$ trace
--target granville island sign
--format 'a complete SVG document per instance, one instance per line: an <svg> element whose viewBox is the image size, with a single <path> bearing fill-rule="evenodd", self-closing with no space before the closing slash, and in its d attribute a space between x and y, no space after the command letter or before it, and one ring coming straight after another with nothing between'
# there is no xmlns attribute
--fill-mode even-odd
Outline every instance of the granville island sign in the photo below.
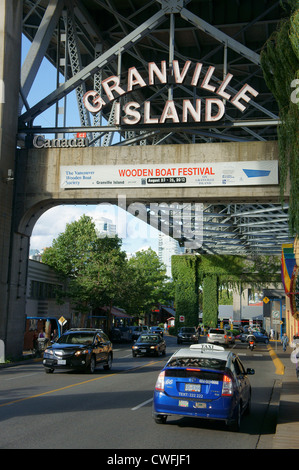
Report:
<svg viewBox="0 0 299 470"><path fill-rule="evenodd" d="M254 88L247 84L234 94L229 93L228 87L233 77L229 72L220 83L214 76L215 67L209 66L207 70L203 71L203 63L186 61L181 69L178 60L173 60L171 69L167 69L166 61L162 61L160 67L154 62L148 63L146 75L142 74L134 67L129 68L127 74L127 85L121 84L119 76L111 76L101 81L102 97L94 90L87 91L83 98L83 103L87 110L93 114L97 114L108 104L115 101L114 118L114 126L125 125L133 126L139 123L147 125L162 125L170 122L174 124L196 122L215 122L222 119L225 112L225 102L229 102L243 113L251 100L259 94ZM139 88L142 88L159 83L165 85L182 84L195 87L200 90L216 93L217 97L213 98L197 98L196 100L184 99L178 111L177 107L178 103L171 99L167 100L160 116L152 116L151 100L143 102L143 113L141 104L135 101L128 101L122 107L117 99ZM88 146L86 135L71 139L46 139L42 136L34 136L33 143L34 148L51 148L56 147L67 148Z"/></svg>
<svg viewBox="0 0 299 470"><path fill-rule="evenodd" d="M228 93L228 87L234 75L228 73L222 82L215 85L214 73L215 67L211 66L204 72L202 63L196 63L192 66L192 61L186 61L181 69L177 60L172 60L172 74L167 69L166 61L162 61L160 67L154 62L148 63L147 77L143 76L135 67L129 68L127 74L127 85L121 85L119 76L111 76L101 81L101 87L104 93L100 96L94 89L85 93L83 100L84 105L88 111L94 114L99 112L109 103L134 90L159 83L163 85L182 84L215 93L218 97L205 99L199 98L195 100L183 99L179 112L174 100L167 100L160 116L153 116L151 112L151 101L144 101L142 114L141 104L135 101L129 101L121 107L120 101L116 101L114 112L115 116L114 125L159 124L163 124L170 121L175 124L180 123L188 123L190 118L195 122L213 122L218 121L224 116L225 110L224 100L228 101L243 113L252 98L257 96L258 92L246 83L236 94Z"/></svg>

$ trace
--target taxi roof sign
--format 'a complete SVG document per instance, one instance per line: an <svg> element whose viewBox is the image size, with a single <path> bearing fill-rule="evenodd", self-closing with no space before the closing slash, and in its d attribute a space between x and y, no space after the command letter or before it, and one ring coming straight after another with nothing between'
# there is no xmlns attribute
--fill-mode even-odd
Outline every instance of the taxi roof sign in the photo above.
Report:
<svg viewBox="0 0 299 470"><path fill-rule="evenodd" d="M190 346L190 349L195 349L205 351L222 351L226 350L221 346L219 346L209 343L202 343L200 344L194 344Z"/></svg>

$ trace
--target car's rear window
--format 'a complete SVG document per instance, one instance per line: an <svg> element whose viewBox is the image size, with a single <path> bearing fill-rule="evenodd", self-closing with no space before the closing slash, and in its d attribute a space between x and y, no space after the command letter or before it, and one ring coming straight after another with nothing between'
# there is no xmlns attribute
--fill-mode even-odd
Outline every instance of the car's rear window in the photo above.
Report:
<svg viewBox="0 0 299 470"><path fill-rule="evenodd" d="M183 367L190 368L194 367L224 371L226 366L226 362L227 361L215 358L193 357L176 357L169 360L167 367L169 368L176 367Z"/></svg>
<svg viewBox="0 0 299 470"><path fill-rule="evenodd" d="M220 334L225 334L225 331L222 329L210 329L209 333Z"/></svg>
<svg viewBox="0 0 299 470"><path fill-rule="evenodd" d="M184 378L196 377L202 380L213 381L219 381L223 380L223 371L213 371L215 372L208 370L195 369L189 368L191 369L184 369L177 368L173 369L166 369L165 372L165 377Z"/></svg>
<svg viewBox="0 0 299 470"><path fill-rule="evenodd" d="M181 332L186 333L195 333L196 329L195 331L195 328L191 327L184 327L186 328L181 328Z"/></svg>

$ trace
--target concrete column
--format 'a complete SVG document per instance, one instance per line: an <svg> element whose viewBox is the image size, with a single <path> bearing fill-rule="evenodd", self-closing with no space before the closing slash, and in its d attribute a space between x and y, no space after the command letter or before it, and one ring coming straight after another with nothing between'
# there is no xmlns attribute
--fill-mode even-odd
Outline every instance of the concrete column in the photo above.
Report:
<svg viewBox="0 0 299 470"><path fill-rule="evenodd" d="M16 135L17 131L20 72L21 51L22 13L23 2L15 0L1 0L0 5L0 84L1 88L0 101L0 340L4 341L6 355L16 354L20 352L21 335L19 330L19 337L18 346L12 338L15 334L15 330L24 329L24 315L22 319L22 326L18 324L9 331L8 327L10 311L9 288L11 278L10 269L12 262L12 214L14 187L15 183L13 179L15 167Z"/></svg>

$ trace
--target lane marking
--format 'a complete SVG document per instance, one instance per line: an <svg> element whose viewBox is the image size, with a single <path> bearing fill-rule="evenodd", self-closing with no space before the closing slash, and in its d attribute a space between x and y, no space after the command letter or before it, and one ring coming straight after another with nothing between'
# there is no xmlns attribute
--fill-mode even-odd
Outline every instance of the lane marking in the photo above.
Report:
<svg viewBox="0 0 299 470"><path fill-rule="evenodd" d="M74 384L68 385L64 387L59 388L38 394L25 397L15 400L1 404L0 403L0 408L3 407L8 406L25 401L43 396L49 395L53 393L61 391L72 388L78 386L97 381L102 379L120 374L129 371L133 372L132 371L147 367L157 363L161 361L154 361L156 362L151 362L147 364L127 369L126 370L113 373L91 379L81 382Z"/></svg>
<svg viewBox="0 0 299 470"><path fill-rule="evenodd" d="M142 403L131 409L133 411L134 411L144 406L153 401L153 398L150 399Z"/></svg>
<svg viewBox="0 0 299 470"><path fill-rule="evenodd" d="M41 373L39 372L35 372L37 373L28 374L20 376L17 376L9 378L4 378L4 381L16 380L17 379L29 377L34 375L38 375Z"/></svg>

